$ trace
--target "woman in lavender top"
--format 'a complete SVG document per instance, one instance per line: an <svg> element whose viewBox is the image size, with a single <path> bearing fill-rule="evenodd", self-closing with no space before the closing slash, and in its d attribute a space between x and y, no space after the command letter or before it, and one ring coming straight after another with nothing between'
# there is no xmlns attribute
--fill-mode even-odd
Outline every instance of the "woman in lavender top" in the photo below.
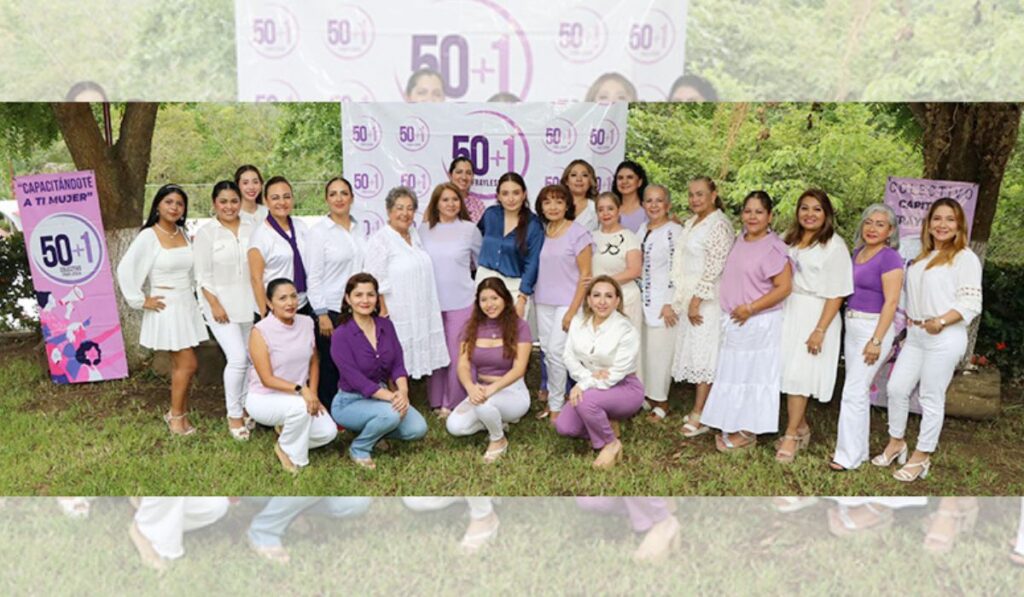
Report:
<svg viewBox="0 0 1024 597"><path fill-rule="evenodd" d="M434 189L424 217L426 225L419 230L424 249L431 258L450 364L435 370L430 377L427 393L431 408L436 415L443 419L467 396L459 381L457 369L461 333L473 312L474 286L471 269L478 258L482 239L480 231L472 221L458 188L450 183L442 183Z"/></svg>
<svg viewBox="0 0 1024 597"><path fill-rule="evenodd" d="M575 208L570 191L563 184L545 186L538 195L535 210L546 229L534 297L536 304L538 329L548 375L548 409L553 423L564 404L567 374L563 356L567 333L573 318L583 303L585 292L585 282L591 275L592 237L589 231L574 222Z"/></svg>
<svg viewBox="0 0 1024 597"><path fill-rule="evenodd" d="M629 160L620 163L616 169L612 190L620 199L620 220L622 225L628 229L637 232L642 224L648 220L648 215L643 206L643 200L648 182L646 171L641 165Z"/></svg>
<svg viewBox="0 0 1024 597"><path fill-rule="evenodd" d="M714 383L701 417L701 423L723 431L716 438L716 447L721 453L756 446L757 434L777 432L780 406L782 302L789 295L792 285L792 272L785 243L770 229L772 200L765 191L753 191L744 200L742 218L745 230L733 245L722 273L719 300L725 320Z"/></svg>
<svg viewBox="0 0 1024 597"><path fill-rule="evenodd" d="M339 389L332 402L331 415L337 423L357 435L349 448L350 459L363 468L374 469L376 465L371 456L373 449L381 439L417 440L426 435L427 425L421 414L409 404L408 374L404 366L403 351L395 327L387 318L380 316L380 297L377 280L371 274L359 273L350 277L346 285L340 321L332 338L331 354L339 373Z"/></svg>
<svg viewBox="0 0 1024 597"><path fill-rule="evenodd" d="M836 450L829 467L838 471L857 468L869 458L868 445L869 441L870 411L869 397L872 380L892 347L895 333L893 322L899 301L904 276L902 259L897 251L899 240L896 218L891 208L881 203L875 203L866 208L861 219L859 246L853 252L853 294L848 298L846 308L846 332L844 344L845 364L845 380L842 393Z"/></svg>

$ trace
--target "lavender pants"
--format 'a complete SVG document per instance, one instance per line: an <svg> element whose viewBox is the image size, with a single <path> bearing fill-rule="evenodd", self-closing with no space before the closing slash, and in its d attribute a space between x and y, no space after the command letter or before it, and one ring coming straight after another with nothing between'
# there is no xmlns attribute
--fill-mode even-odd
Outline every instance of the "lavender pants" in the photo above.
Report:
<svg viewBox="0 0 1024 597"><path fill-rule="evenodd" d="M644 397L644 386L634 374L630 374L610 389L592 388L584 391L582 398L575 407L567 401L556 421L555 428L560 435L571 437L589 438L594 449L600 449L605 445L616 440L610 424L609 419L621 420L630 418L641 409Z"/></svg>
<svg viewBox="0 0 1024 597"><path fill-rule="evenodd" d="M442 311L442 319L446 343L451 363L451 365L434 370L429 379L427 390L430 409L445 408L452 411L465 399L467 395L458 378L457 367L459 356L462 332L473 312L473 304L463 309L447 311Z"/></svg>
<svg viewBox="0 0 1024 597"><path fill-rule="evenodd" d="M632 529L636 532L646 532L653 526L671 515L668 499L651 497L576 497L577 505L585 510L609 514L628 516Z"/></svg>

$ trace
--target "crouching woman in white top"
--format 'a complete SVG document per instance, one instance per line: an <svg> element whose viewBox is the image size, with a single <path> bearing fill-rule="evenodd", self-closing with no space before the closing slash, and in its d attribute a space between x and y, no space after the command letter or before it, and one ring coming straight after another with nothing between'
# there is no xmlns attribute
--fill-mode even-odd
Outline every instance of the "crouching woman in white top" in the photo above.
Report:
<svg viewBox="0 0 1024 597"><path fill-rule="evenodd" d="M635 374L637 358L640 350L640 334L622 312L622 291L618 283L608 275L595 277L588 286L583 314L574 318L570 326L563 356L569 373L577 383L570 392L568 402L555 424L557 432L564 436L589 438L593 448L601 451L593 463L594 468L610 468L622 457L623 447L615 432L618 421L630 418L639 411L643 404L644 387Z"/></svg>
<svg viewBox="0 0 1024 597"><path fill-rule="evenodd" d="M946 391L967 344L967 325L980 313L982 305L981 266L979 259L967 246L967 227L963 209L954 199L942 198L932 204L922 225L921 252L908 266L905 289L908 326L906 343L899 355L888 383L889 442L883 453L873 459L872 464L886 467L896 460L905 461L908 449L905 437L911 391L920 383L919 398L922 410L921 427L916 448L904 466L892 475L898 480L907 482L926 477L931 466L930 455L936 450L943 422Z"/></svg>
<svg viewBox="0 0 1024 597"><path fill-rule="evenodd" d="M182 187L170 184L160 188L155 195L148 217L139 234L132 242L117 267L118 284L127 304L133 309L144 309L139 340L141 346L154 350L169 351L171 358L171 409L163 418L174 435L189 435L196 432L187 419L188 388L198 366L193 348L209 338L193 292L193 252L184 232L188 200ZM144 292L147 279L149 284L149 293Z"/></svg>
<svg viewBox="0 0 1024 597"><path fill-rule="evenodd" d="M267 287L266 300L271 313L256 324L249 340L249 348L253 369L249 374L250 384L247 405L250 415L260 424L282 428L274 450L286 471L294 473L308 464L308 450L330 443L337 436L337 427L312 389L317 387L319 367L314 335L314 326L310 317L299 313L299 294L294 284L288 279L279 278L271 281Z"/></svg>

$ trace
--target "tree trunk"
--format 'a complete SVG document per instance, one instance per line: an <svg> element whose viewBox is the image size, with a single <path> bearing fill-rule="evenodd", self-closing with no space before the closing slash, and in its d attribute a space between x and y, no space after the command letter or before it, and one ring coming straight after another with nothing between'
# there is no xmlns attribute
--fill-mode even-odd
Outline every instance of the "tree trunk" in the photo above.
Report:
<svg viewBox="0 0 1024 597"><path fill-rule="evenodd" d="M1011 103L913 103L908 106L923 128L924 178L973 182L979 185L977 204L972 227L971 247L984 263L1000 190L1006 166L1015 146L1020 124L1022 105ZM968 346L962 367L974 352L980 321L977 317L970 327Z"/></svg>
<svg viewBox="0 0 1024 597"><path fill-rule="evenodd" d="M154 103L126 103L119 128L117 141L111 146L107 145L89 104L83 103L52 103L53 112L67 147L78 169L95 171L97 187L111 266L115 270L142 222L142 208L158 105ZM139 369L148 357L148 351L139 346L138 341L141 322L141 311L129 308L119 290L116 294L127 358L130 369Z"/></svg>

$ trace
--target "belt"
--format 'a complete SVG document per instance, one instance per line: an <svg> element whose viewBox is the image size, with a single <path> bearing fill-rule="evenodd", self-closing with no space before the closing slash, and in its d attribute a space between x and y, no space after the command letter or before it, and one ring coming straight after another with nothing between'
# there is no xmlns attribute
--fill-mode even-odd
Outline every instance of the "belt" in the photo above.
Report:
<svg viewBox="0 0 1024 597"><path fill-rule="evenodd" d="M859 319L874 320L879 318L880 314L876 313L863 312L861 311L851 309L847 309L846 314L847 318L855 319Z"/></svg>

